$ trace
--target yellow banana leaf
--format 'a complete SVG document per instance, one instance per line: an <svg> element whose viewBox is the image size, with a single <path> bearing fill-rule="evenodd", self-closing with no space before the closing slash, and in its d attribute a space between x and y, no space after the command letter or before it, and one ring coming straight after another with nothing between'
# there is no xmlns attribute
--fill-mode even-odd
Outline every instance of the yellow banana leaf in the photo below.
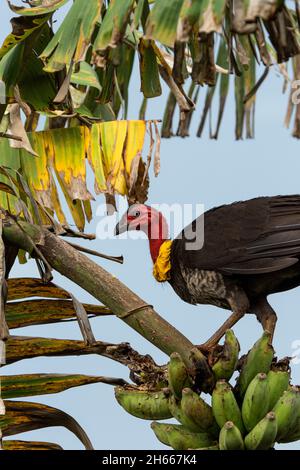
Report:
<svg viewBox="0 0 300 470"><path fill-rule="evenodd" d="M127 121L114 121L107 123L102 123L100 130L104 164L106 174L108 189L110 193L114 193L114 189L121 194L126 194L126 186L124 166L123 155L123 150L125 142L127 130Z"/></svg>
<svg viewBox="0 0 300 470"><path fill-rule="evenodd" d="M60 203L59 192L55 182L58 181L62 193L72 215L74 221L79 230L83 231L86 220L90 221L92 217L91 201L93 196L87 187L86 164L87 159L94 173L95 179L94 189L96 194L102 193L113 194L117 193L128 197L138 182L138 172L142 158L147 122L142 120L130 121L123 120L97 123L93 124L90 128L82 126L27 133L32 147L37 156L32 155L24 149L14 149L10 147L9 139L0 138L0 150L3 166L16 170L20 169L28 188L25 192L25 199L32 195L27 206L31 208L32 216L35 221L41 220L48 225L55 214L60 224L66 224L66 218ZM5 174L0 172L0 182L4 185L0 189L0 206L13 212L19 198L4 189L12 185ZM38 206L34 211L34 200L37 201ZM150 128L153 123L149 121Z"/></svg>

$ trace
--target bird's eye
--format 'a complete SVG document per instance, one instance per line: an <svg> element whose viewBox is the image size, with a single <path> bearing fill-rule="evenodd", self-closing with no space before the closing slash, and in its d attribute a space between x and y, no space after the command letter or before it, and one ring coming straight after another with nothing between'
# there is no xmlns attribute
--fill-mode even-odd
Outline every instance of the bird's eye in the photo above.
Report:
<svg viewBox="0 0 300 470"><path fill-rule="evenodd" d="M138 210L135 214L135 217L139 217L140 216L140 212Z"/></svg>

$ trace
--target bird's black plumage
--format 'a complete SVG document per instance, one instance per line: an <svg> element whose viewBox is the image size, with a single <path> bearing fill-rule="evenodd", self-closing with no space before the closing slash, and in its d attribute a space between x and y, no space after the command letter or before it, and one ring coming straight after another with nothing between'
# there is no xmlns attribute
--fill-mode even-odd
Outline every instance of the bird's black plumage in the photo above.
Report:
<svg viewBox="0 0 300 470"><path fill-rule="evenodd" d="M255 313L265 328L275 328L276 316L266 299L269 294L290 289L300 285L300 194L289 196L262 197L215 208L206 212L183 231L172 243L171 256L171 275L170 284L182 299L190 303L203 303L212 304L231 309L240 317L245 313ZM201 249L190 249L197 222L200 227L204 217L204 243Z"/></svg>

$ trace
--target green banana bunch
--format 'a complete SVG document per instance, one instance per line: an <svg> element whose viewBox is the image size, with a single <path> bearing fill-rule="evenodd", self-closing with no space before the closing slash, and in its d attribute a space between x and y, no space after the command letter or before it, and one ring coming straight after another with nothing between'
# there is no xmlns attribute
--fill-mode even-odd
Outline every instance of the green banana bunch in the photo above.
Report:
<svg viewBox="0 0 300 470"><path fill-rule="evenodd" d="M244 439L246 449L251 450L267 450L271 448L274 444L276 439L277 429L277 423L276 416L274 412L269 412L251 431Z"/></svg>
<svg viewBox="0 0 300 470"><path fill-rule="evenodd" d="M224 344L222 352L220 356L217 360L212 367L212 370L216 381L223 379L229 381L233 374L237 366L240 347L239 343L232 330L229 330L226 332Z"/></svg>
<svg viewBox="0 0 300 470"><path fill-rule="evenodd" d="M270 344L270 332L265 331L262 336L254 345L247 355L246 359L241 371L238 379L236 388L240 397L243 398L248 386L255 376L259 373L268 373L273 359L274 353L273 347Z"/></svg>
<svg viewBox="0 0 300 470"><path fill-rule="evenodd" d="M227 421L222 428L220 432L219 441L219 446L220 450L244 450L244 442L240 430L236 427L232 421Z"/></svg>
<svg viewBox="0 0 300 470"><path fill-rule="evenodd" d="M190 389L185 387L182 392L181 409L183 414L192 422L196 425L199 431L205 431L209 432L213 434L218 433L218 427L215 421L213 414L212 409L201 397Z"/></svg>
<svg viewBox="0 0 300 470"><path fill-rule="evenodd" d="M298 425L298 421L300 413L300 392L298 387L290 387L287 391L286 390L278 401L273 409L277 419L277 425L278 427L276 439L278 442L282 442L289 438L289 436L294 434L297 429Z"/></svg>
<svg viewBox="0 0 300 470"><path fill-rule="evenodd" d="M173 416L169 408L169 403L168 399L162 391L156 392L135 389L131 389L122 387L115 387L115 396L119 404L130 414L141 419L152 420L159 420L172 418Z"/></svg>
<svg viewBox="0 0 300 470"><path fill-rule="evenodd" d="M268 372L267 379L269 391L269 408L271 411L279 399L288 388L290 379L290 370L282 370L274 367Z"/></svg>
<svg viewBox="0 0 300 470"><path fill-rule="evenodd" d="M210 435L206 433L194 433L190 431L183 426L182 425L168 424L154 422L151 423L151 427L159 441L166 445L170 446L176 450L183 450L203 448L211 447L216 445L216 443Z"/></svg>
<svg viewBox="0 0 300 470"><path fill-rule="evenodd" d="M168 381L170 390L177 399L181 399L182 392L183 388L191 385L188 373L185 365L179 353L173 352L170 357L170 360L168 366Z"/></svg>
<svg viewBox="0 0 300 470"><path fill-rule="evenodd" d="M231 386L224 380L219 380L216 384L216 386L212 394L212 406L213 414L219 427L223 429L223 427L227 421L232 421L239 430L242 435L243 435L245 431L243 422L241 412L234 395Z"/></svg>
<svg viewBox="0 0 300 470"><path fill-rule="evenodd" d="M251 431L254 427L266 414L269 410L269 388L268 384L267 375L263 373L259 373L250 383L246 391L242 405L242 415L243 421L247 431Z"/></svg>
<svg viewBox="0 0 300 470"><path fill-rule="evenodd" d="M167 367L169 388L156 391L142 389L134 386L115 387L116 400L127 412L139 418L155 421L150 425L160 442L177 450L261 450L271 449L275 442L283 443L300 440L300 387L290 387L290 369L288 360L273 361L274 352L270 342L270 334L266 331L250 350L243 364L235 389L227 382L235 371L238 358L239 344L231 329L226 334L222 352L214 352L208 357L213 371L210 391L213 386L211 407L197 392L202 386L197 383L196 392L192 389L193 379L189 377L186 367L178 353L172 353ZM172 424L158 423L157 421L174 417L181 424ZM196 363L198 350L193 348Z"/></svg>

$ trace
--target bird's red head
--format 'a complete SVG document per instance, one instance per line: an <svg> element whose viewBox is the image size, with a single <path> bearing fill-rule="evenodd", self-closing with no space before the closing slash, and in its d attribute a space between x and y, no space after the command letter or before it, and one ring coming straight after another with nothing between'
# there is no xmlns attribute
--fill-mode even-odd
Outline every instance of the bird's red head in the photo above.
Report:
<svg viewBox="0 0 300 470"><path fill-rule="evenodd" d="M158 255L161 244L168 239L168 226L166 220L160 212L149 206L142 204L134 204L129 207L127 211L120 220L115 229L115 235L118 235L127 231L136 230L141 230L149 237L151 257L154 263Z"/></svg>

